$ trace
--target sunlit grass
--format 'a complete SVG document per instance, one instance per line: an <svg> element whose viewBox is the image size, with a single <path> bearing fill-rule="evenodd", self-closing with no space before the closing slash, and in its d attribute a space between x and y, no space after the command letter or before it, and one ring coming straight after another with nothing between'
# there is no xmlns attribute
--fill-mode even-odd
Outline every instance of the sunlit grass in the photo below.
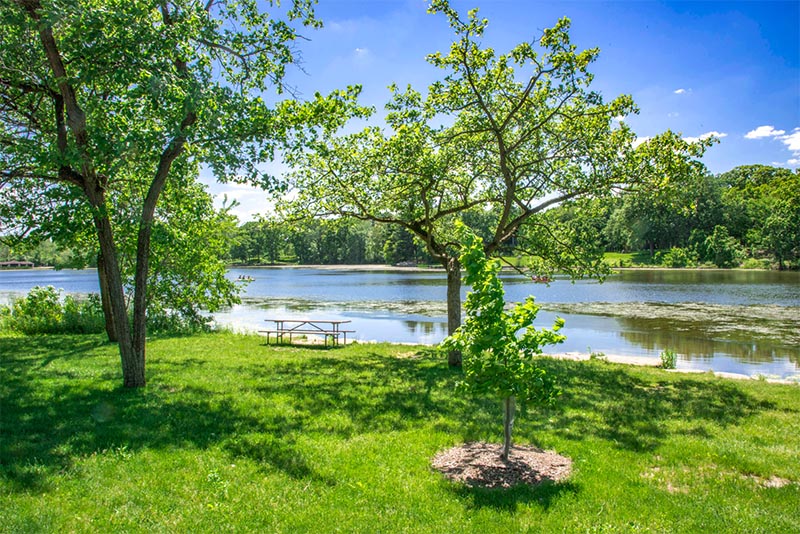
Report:
<svg viewBox="0 0 800 534"><path fill-rule="evenodd" d="M640 251L636 252L627 253L611 252L606 252L603 259L605 263L612 267L634 267L651 266L656 265L653 258L647 251Z"/></svg>
<svg viewBox="0 0 800 534"><path fill-rule="evenodd" d="M644 531L667 532L800 532L800 387L752 381L740 382L597 362L545 361L560 378L564 391L555 409L520 414L515 432L516 440L559 451L573 460L574 474L564 483L505 491L476 490L449 483L429 467L435 452L468 440L500 440L500 405L488 399L462 399L452 392L460 373L448 369L443 359L416 346L352 345L337 349L264 346L262 338L223 334L152 340L148 346L148 387L135 391L121 390L117 349L94 336L2 337L0 524L6 532L505 532Z"/></svg>

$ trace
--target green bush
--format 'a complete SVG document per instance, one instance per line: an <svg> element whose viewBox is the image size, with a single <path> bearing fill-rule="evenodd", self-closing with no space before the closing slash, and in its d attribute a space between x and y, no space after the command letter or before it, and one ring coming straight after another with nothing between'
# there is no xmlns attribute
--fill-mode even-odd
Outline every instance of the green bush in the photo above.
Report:
<svg viewBox="0 0 800 534"><path fill-rule="evenodd" d="M675 369L677 366L677 354L673 351L668 349L661 352L660 356L662 364L662 368L667 369Z"/></svg>
<svg viewBox="0 0 800 534"><path fill-rule="evenodd" d="M42 287L36 286L25 297L14 301L0 312L0 325L4 330L15 331L26 335L68 333L93 333L103 331L104 319L98 295L90 295L86 300L80 300L70 296L65 297L62 305L61 292L52 286Z"/></svg>
<svg viewBox="0 0 800 534"><path fill-rule="evenodd" d="M678 268L696 266L698 259L697 255L694 251L684 248L673 247L669 251L657 253L657 262L664 266Z"/></svg>
<svg viewBox="0 0 800 534"><path fill-rule="evenodd" d="M68 295L64 300L62 325L64 333L90 333L103 332L105 325L105 320L99 294L90 294L86 299L80 300Z"/></svg>
<svg viewBox="0 0 800 534"><path fill-rule="evenodd" d="M204 332L209 332L211 329L211 317L195 312L186 312L182 313L174 310L153 309L148 311L147 324L148 332L154 334L169 334L186 335Z"/></svg>
<svg viewBox="0 0 800 534"><path fill-rule="evenodd" d="M51 333L60 333L63 314L63 309L60 302L60 291L51 286L32 288L26 297L12 302L11 307L11 314L7 322L11 330L15 330L27 335Z"/></svg>
<svg viewBox="0 0 800 534"><path fill-rule="evenodd" d="M742 263L741 267L745 269L770 269L771 264L770 260L766 259L748 258Z"/></svg>
<svg viewBox="0 0 800 534"><path fill-rule="evenodd" d="M717 225L714 229L713 233L707 238L705 244L708 251L709 257L718 267L725 268L735 267L739 262L742 255L741 247L737 240L729 235L728 229L724 226Z"/></svg>

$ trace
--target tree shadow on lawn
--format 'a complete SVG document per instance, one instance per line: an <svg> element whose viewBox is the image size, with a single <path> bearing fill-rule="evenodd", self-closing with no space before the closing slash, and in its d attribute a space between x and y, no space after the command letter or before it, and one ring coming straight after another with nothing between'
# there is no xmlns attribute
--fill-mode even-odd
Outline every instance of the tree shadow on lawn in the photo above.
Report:
<svg viewBox="0 0 800 534"><path fill-rule="evenodd" d="M512 513L516 512L520 505L534 505L546 511L563 495L579 493L579 486L569 481L554 482L548 481L536 486L519 485L505 489L492 489L473 487L461 484L456 485L450 484L450 490L458 497L466 502L469 508L491 508Z"/></svg>
<svg viewBox="0 0 800 534"><path fill-rule="evenodd" d="M79 362L95 349L108 345L97 339L81 339L75 344L69 339L0 339L0 349L6 354L20 356L3 358L0 405L2 436L0 440L0 476L18 490L41 492L48 490L46 479L54 473L69 473L80 459L95 454L111 454L121 448L131 452L149 448L208 448L219 444L234 457L246 456L261 464L281 471L294 478L310 478L328 482L314 472L298 452L291 434L302 429L298 422L280 414L259 417L244 413L233 392L227 394L189 386L151 381L146 388L133 390L121 388L119 372L95 372L87 379L87 370ZM203 366L205 361L188 359L177 364L178 368ZM57 360L75 360L55 369L42 369ZM59 357L51 356L57 350Z"/></svg>
<svg viewBox="0 0 800 534"><path fill-rule="evenodd" d="M392 357L369 351L363 354L298 351L298 358L240 360L235 367L215 368L204 361L150 353L152 379L147 388L129 391L118 386L117 359L103 365L83 363L82 358L103 346L102 359L113 352L98 337L2 340L0 346L4 353L22 356L2 358L2 437L0 461L3 476L19 489L40 491L49 473L70 470L76 459L126 446L127 450L220 447L233 457L247 457L267 469L276 469L292 477L336 483L319 475L298 450L295 438L301 434L335 436L345 440L355 435L426 427L469 440L500 441L502 417L499 400L458 397L452 389L461 372L449 369L443 359L430 355L411 358ZM632 450L649 450L668 438L667 421L675 419L692 422L700 430L706 422L730 426L771 405L754 400L731 382L666 377L657 383L618 367L554 360L542 360L565 386L558 408L518 418L515 439L532 442L544 431L579 441L593 436ZM511 508L521 501L547 503L563 491L576 491L571 485L558 484L498 493L466 489L473 505ZM58 380L42 379L38 364L55 350L64 358ZM193 383L183 373L200 368L208 372L207 382ZM97 373L98 365L102 369L97 377L84 377L87 368ZM544 420L554 420L546 431Z"/></svg>
<svg viewBox="0 0 800 534"><path fill-rule="evenodd" d="M726 426L735 425L760 411L774 409L774 403L757 400L742 390L735 381L678 375L665 375L663 380L654 381L649 377L644 378L625 366L598 362L577 362L550 359L543 361L543 365L560 380L564 391L555 408L549 414L555 432L569 440L583 440L590 436L609 441L621 448L634 451L646 451L654 449L670 436L669 421L680 422L685 429L677 432L699 436L710 437L707 424Z"/></svg>
<svg viewBox="0 0 800 534"><path fill-rule="evenodd" d="M454 395L452 389L454 382L461 374L459 370L450 370L442 360L394 358L372 352L357 359L324 357L280 363L270 368L270 378L256 389L265 397L282 396L291 391L290 403L294 412L302 415L306 428L332 433L346 439L360 433L403 431L419 426L421 422L436 420L443 415L448 417L441 421L438 429L458 433L466 426L490 429L493 415L485 402L474 403L470 400ZM345 415L344 424L315 425L333 413Z"/></svg>

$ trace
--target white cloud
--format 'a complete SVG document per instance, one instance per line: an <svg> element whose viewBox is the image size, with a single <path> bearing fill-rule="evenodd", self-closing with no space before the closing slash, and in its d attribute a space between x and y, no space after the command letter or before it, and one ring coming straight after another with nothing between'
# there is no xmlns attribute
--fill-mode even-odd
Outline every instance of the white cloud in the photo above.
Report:
<svg viewBox="0 0 800 534"><path fill-rule="evenodd" d="M770 125L763 125L747 133L744 138L751 139L760 139L769 138L778 140L786 146L786 149L792 153L792 157L785 164L791 166L796 166L800 165L800 127L796 127L791 133L787 134L785 130L778 130Z"/></svg>
<svg viewBox="0 0 800 534"><path fill-rule="evenodd" d="M705 140L711 137L715 137L720 139L728 136L728 134L723 132L711 131L712 132L707 132L696 137L684 137L683 139L688 142L693 143L703 140Z"/></svg>
<svg viewBox="0 0 800 534"><path fill-rule="evenodd" d="M791 151L796 155L800 156L800 128L796 128L792 133L787 135L781 136L779 138L788 148Z"/></svg>
<svg viewBox="0 0 800 534"><path fill-rule="evenodd" d="M633 142L633 146L636 147L640 146L641 144L645 143L651 139L653 138L649 136L644 136L642 137L637 137Z"/></svg>
<svg viewBox="0 0 800 534"><path fill-rule="evenodd" d="M773 126L767 125L763 125L765 126L760 126L746 134L744 138L751 139L755 139L771 137L777 137L782 135L786 132L783 130L776 130Z"/></svg>
<svg viewBox="0 0 800 534"><path fill-rule="evenodd" d="M334 32L354 35L361 31L361 27L358 20L349 19L351 20L345 20L325 22L324 28Z"/></svg>
<svg viewBox="0 0 800 534"><path fill-rule="evenodd" d="M687 90L683 88L680 88L676 90L675 89L674 94L680 95L685 94L688 92Z"/></svg>
<svg viewBox="0 0 800 534"><path fill-rule="evenodd" d="M359 47L354 49L354 52L357 57L364 57L368 55L369 55L369 49L365 48L361 48Z"/></svg>

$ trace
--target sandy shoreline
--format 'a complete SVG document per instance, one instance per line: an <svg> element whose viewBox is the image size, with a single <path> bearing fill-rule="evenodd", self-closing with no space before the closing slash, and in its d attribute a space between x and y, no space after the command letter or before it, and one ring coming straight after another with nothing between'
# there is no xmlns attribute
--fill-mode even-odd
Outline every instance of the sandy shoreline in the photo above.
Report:
<svg viewBox="0 0 800 534"><path fill-rule="evenodd" d="M723 378L743 380L764 380L771 383L791 384L800 385L800 375L795 375L794 379L785 379L765 377L758 375L752 376L747 374L695 369L669 369L668 372L693 374L702 373L710 373L718 377ZM652 357L606 354L601 359L609 362L622 364L651 367L660 367L661 363L660 359ZM577 361L587 361L591 360L591 354L571 352L569 353L546 354L545 356L561 359L565 359Z"/></svg>

